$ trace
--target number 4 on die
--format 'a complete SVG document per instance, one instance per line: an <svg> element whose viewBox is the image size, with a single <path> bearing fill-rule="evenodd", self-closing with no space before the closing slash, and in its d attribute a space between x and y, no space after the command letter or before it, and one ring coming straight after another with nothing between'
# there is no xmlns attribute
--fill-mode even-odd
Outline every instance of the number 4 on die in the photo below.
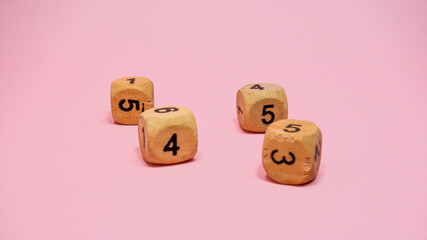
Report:
<svg viewBox="0 0 427 240"><path fill-rule="evenodd" d="M196 155L198 144L198 136L195 118L191 110L184 107L171 106L167 107L153 108L146 111L140 115L138 125L138 133L141 153L145 161L155 164L172 164L190 160Z"/></svg>

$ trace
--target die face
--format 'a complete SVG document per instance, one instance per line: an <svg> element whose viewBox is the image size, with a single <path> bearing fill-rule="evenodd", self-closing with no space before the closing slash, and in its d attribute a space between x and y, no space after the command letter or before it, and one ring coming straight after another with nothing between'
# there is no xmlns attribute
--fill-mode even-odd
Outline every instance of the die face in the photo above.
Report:
<svg viewBox="0 0 427 240"><path fill-rule="evenodd" d="M293 120L281 120L270 125L265 134L263 146L263 166L270 178L279 183L286 184L304 184L313 180L317 175L319 169L321 156L321 149L322 135L318 127L313 123L307 121Z"/></svg>
<svg viewBox="0 0 427 240"><path fill-rule="evenodd" d="M250 127L251 131L258 132L265 132L268 126L275 121L287 118L287 110L285 114L286 105L281 101L277 99L273 98L267 98L259 101L255 103L248 109L247 115L248 124Z"/></svg>
<svg viewBox="0 0 427 240"><path fill-rule="evenodd" d="M111 85L111 109L114 121L118 123L125 124L138 124L138 116L144 111L153 107L154 106L153 95L153 87L152 83L149 79L137 77L130 77L128 78L121 78L114 81Z"/></svg>
<svg viewBox="0 0 427 240"><path fill-rule="evenodd" d="M263 83L257 84L250 84L243 87L238 91L236 99L236 108L239 124L241 128L247 131L258 132L265 132L268 126L275 121L287 118L288 111L286 94L283 88L277 84Z"/></svg>
<svg viewBox="0 0 427 240"><path fill-rule="evenodd" d="M148 150L149 154L148 158L152 163L163 164L170 164L182 162L192 159L195 155L197 151L197 137L196 132L192 129L187 127L175 126L167 127L158 133L155 137L151 137L148 141Z"/></svg>
<svg viewBox="0 0 427 240"><path fill-rule="evenodd" d="M198 144L198 137L196 123L193 113L187 108L183 107L171 106L151 109L141 114L139 121L139 137L141 152L145 160L148 162L156 164L170 164L182 162L192 159L196 155Z"/></svg>

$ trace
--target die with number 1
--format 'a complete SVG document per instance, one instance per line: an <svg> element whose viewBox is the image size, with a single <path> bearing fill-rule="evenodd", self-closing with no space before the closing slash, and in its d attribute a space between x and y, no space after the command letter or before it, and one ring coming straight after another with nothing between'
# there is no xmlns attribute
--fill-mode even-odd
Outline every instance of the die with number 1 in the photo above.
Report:
<svg viewBox="0 0 427 240"><path fill-rule="evenodd" d="M287 118L288 112L287 100L285 90L280 85L268 83L259 83L257 84L248 84L239 89L236 99L236 109L238 121L242 129L252 132L265 132L268 126L275 121Z"/></svg>
<svg viewBox="0 0 427 240"><path fill-rule="evenodd" d="M142 113L139 118L138 129L140 148L144 160L150 163L159 164L171 164L178 163L190 160L194 157L197 151L198 143L198 136L195 118L191 110L185 107L173 106L166 107L153 108Z"/></svg>
<svg viewBox="0 0 427 240"><path fill-rule="evenodd" d="M138 118L140 114L146 110L151 108L154 106L153 91L153 83L149 79L141 77L128 77L118 79L112 82L111 87L111 109L113 118L115 122L122 124L130 125L134 125L138 124Z"/></svg>

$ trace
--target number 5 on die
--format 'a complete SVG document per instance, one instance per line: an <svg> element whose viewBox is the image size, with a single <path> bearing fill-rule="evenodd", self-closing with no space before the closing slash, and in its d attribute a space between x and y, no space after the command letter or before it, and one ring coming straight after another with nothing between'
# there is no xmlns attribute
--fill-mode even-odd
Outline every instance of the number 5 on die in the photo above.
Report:
<svg viewBox="0 0 427 240"><path fill-rule="evenodd" d="M153 83L149 79L141 77L133 77L129 78L121 78L116 80L112 82L111 87L111 91L110 96L112 116L115 122L122 124L126 124L133 125L138 123L138 116L143 112L148 109L152 108L154 106L153 91Z"/></svg>
<svg viewBox="0 0 427 240"><path fill-rule="evenodd" d="M280 85L268 83L259 83L255 84L249 84L244 86L238 90L236 98L236 109L238 121L241 128L247 131L254 132L265 132L268 126L277 120L286 119L288 114L286 93Z"/></svg>

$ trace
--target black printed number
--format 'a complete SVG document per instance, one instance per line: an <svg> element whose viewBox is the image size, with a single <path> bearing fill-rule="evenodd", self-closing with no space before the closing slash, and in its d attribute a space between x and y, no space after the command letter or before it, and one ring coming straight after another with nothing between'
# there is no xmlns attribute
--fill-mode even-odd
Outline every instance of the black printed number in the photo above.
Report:
<svg viewBox="0 0 427 240"><path fill-rule="evenodd" d="M282 129L286 132L287 132L291 133L300 131L300 130L299 126L300 127L303 125L295 124L290 124L286 126L285 129Z"/></svg>
<svg viewBox="0 0 427 240"><path fill-rule="evenodd" d="M154 111L157 113L162 113L175 112L179 110L178 108L172 107L166 107L164 108L159 108Z"/></svg>
<svg viewBox="0 0 427 240"><path fill-rule="evenodd" d="M262 116L270 115L270 119L268 121L264 118L263 117L262 122L265 124L269 124L273 122L275 118L275 116L273 112L271 111L267 111L268 108L274 108L274 105L264 105L263 108Z"/></svg>
<svg viewBox="0 0 427 240"><path fill-rule="evenodd" d="M135 80L135 78L129 78L131 79L127 79L125 80L130 81L130 84L134 84Z"/></svg>
<svg viewBox="0 0 427 240"><path fill-rule="evenodd" d="M164 152L171 151L174 156L177 155L177 151L181 148L177 145L177 135L175 132L170 139L163 149Z"/></svg>
<svg viewBox="0 0 427 240"><path fill-rule="evenodd" d="M132 110L135 107L136 110L140 110L140 105L138 100L134 100L128 99L129 106L128 107L124 107L124 105L126 101L127 100L123 99L119 102L119 108L123 111L127 112ZM142 103L142 111L144 111L144 103Z"/></svg>
<svg viewBox="0 0 427 240"><path fill-rule="evenodd" d="M145 149L145 129L143 126L142 130L143 136L143 146Z"/></svg>
<svg viewBox="0 0 427 240"><path fill-rule="evenodd" d="M321 141L318 142L320 143L316 145L315 150L315 154L314 159L316 162L319 156L320 158L321 152Z"/></svg>
<svg viewBox="0 0 427 240"><path fill-rule="evenodd" d="M284 163L288 165L292 165L295 161L295 155L291 152L289 152L289 156L290 155L292 159L289 162L284 155L282 158L283 159L279 161L274 158L274 156L278 151L277 149L272 151L270 156L273 162L277 164L281 164Z"/></svg>
<svg viewBox="0 0 427 240"><path fill-rule="evenodd" d="M238 108L238 112L241 114L243 114L243 112L240 107L241 106L236 107Z"/></svg>
<svg viewBox="0 0 427 240"><path fill-rule="evenodd" d="M256 84L254 85L249 89L255 89L262 90L265 88L259 85L260 84Z"/></svg>

